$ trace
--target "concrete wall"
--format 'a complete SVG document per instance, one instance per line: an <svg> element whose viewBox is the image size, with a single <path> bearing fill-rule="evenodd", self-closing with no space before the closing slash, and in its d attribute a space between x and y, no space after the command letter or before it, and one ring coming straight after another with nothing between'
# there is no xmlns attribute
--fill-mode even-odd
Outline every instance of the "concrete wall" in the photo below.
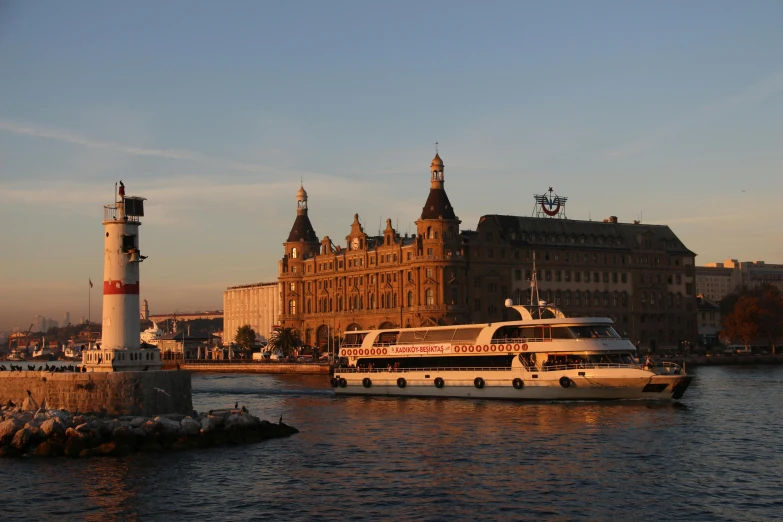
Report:
<svg viewBox="0 0 783 522"><path fill-rule="evenodd" d="M255 373L278 374L320 374L327 375L331 372L329 365L323 364L303 364L301 363L293 364L262 362L241 362L225 361L223 362L189 362L181 363L181 367L186 370L196 372L227 373Z"/></svg>
<svg viewBox="0 0 783 522"><path fill-rule="evenodd" d="M0 404L5 404L10 400L18 405L22 404L29 390L33 399L40 405L44 399L48 409L63 409L72 412L103 412L115 415L130 415L151 416L168 413L192 414L191 373L184 371L160 371L104 373L100 372L80 373L52 373L29 371L17 372L0 372Z"/></svg>

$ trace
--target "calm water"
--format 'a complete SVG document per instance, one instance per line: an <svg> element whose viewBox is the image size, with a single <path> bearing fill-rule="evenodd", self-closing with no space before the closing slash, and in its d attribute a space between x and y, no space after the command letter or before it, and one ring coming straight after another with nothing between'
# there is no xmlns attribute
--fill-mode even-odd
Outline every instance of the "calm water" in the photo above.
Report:
<svg viewBox="0 0 783 522"><path fill-rule="evenodd" d="M279 416L302 431L293 437L253 445L156 456L135 456L127 459L57 460L0 460L0 518L8 519L161 520L221 519L226 520L460 519L647 520L771 520L783 514L783 451L778 440L783 430L783 367L697 368L697 377L680 404L635 402L546 404L431 399L333 398L326 377L243 375L193 375L194 406L201 411L241 403L261 417L276 421Z"/></svg>

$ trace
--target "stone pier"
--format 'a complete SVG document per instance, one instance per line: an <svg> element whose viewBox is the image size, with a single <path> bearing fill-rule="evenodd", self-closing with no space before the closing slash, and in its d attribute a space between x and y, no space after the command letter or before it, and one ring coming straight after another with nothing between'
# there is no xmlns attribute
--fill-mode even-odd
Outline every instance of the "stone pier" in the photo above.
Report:
<svg viewBox="0 0 783 522"><path fill-rule="evenodd" d="M174 413L188 415L192 413L191 374L186 371L136 371L104 373L100 372L74 373L67 372L57 373L30 371L0 371L0 404L6 405L9 400L20 406L29 395L39 404L49 409L59 409L74 412L92 412L113 415L130 415L151 416Z"/></svg>

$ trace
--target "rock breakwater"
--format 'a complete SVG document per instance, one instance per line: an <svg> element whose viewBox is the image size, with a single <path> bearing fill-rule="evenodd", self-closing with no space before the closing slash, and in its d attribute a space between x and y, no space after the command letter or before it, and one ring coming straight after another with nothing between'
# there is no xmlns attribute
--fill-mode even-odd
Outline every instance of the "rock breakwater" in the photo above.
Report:
<svg viewBox="0 0 783 522"><path fill-rule="evenodd" d="M297 429L281 422L275 424L251 415L247 410L231 409L188 415L171 414L152 417L132 416L115 417L103 415L71 413L67 411L41 409L30 399L21 406L7 405L0 408L0 457L31 456L62 456L77 457L110 456L121 457L136 453L158 453L216 446L255 443L272 438L283 437L298 433Z"/></svg>

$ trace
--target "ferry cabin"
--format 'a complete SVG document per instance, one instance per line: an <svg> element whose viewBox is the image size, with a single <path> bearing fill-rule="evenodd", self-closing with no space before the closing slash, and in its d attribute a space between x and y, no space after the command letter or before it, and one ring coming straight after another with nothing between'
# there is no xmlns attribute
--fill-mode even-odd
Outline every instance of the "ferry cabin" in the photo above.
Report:
<svg viewBox="0 0 783 522"><path fill-rule="evenodd" d="M574 318L564 325L563 318L539 319L535 325L523 322L470 325L392 330L355 331L346 333L340 352L341 357L347 358L349 366L367 370L441 368L512 368L515 358L525 369L543 371L590 367L637 367L634 346L616 333L608 319Z"/></svg>

